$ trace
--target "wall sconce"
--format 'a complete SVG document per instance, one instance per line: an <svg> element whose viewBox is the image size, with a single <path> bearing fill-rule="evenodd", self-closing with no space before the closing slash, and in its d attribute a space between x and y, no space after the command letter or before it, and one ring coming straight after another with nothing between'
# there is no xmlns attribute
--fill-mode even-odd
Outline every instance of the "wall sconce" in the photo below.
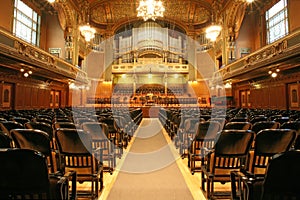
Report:
<svg viewBox="0 0 300 200"><path fill-rule="evenodd" d="M30 70L26 70L23 68L21 68L20 71L23 75L23 76L27 78L28 77L32 74L32 71Z"/></svg>
<svg viewBox="0 0 300 200"><path fill-rule="evenodd" d="M268 73L272 78L276 78L278 74L279 71L280 73L280 69L276 68L275 70L269 70Z"/></svg>

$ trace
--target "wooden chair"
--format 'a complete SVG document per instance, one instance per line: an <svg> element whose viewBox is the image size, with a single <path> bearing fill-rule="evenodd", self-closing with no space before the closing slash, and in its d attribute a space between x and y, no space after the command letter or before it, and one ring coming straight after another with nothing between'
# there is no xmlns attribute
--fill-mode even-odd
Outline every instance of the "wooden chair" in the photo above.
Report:
<svg viewBox="0 0 300 200"><path fill-rule="evenodd" d="M114 142L115 140L115 154L120 158L122 156L123 152L123 146L124 148L123 141L123 135L117 125L116 120L112 117L108 118L104 118L100 120L101 123L105 123L108 126L109 136L108 138L113 140Z"/></svg>
<svg viewBox="0 0 300 200"><path fill-rule="evenodd" d="M229 122L225 125L223 130L251 130L252 126L253 125L249 122L243 122L237 121L239 122Z"/></svg>
<svg viewBox="0 0 300 200"><path fill-rule="evenodd" d="M53 124L53 129L55 130L59 128L75 129L78 127L72 122L56 122L54 123Z"/></svg>
<svg viewBox="0 0 300 200"><path fill-rule="evenodd" d="M68 186L68 177L51 175L48 174L47 166L44 155L37 151L32 150L28 149L2 149L0 152L0 177L0 199L34 199L38 200L45 199L65 200L69 199ZM71 199L75 199L75 193L72 193Z"/></svg>
<svg viewBox="0 0 300 200"><path fill-rule="evenodd" d="M10 136L10 131L13 129L23 129L24 127L23 125L17 122L11 121L2 121L4 122L0 122L0 127L2 131L6 134Z"/></svg>
<svg viewBox="0 0 300 200"><path fill-rule="evenodd" d="M51 145L51 139L49 135L45 132L37 129L12 129L10 133L13 140L16 148L26 149L30 149L38 151L44 154L47 158L49 170L49 173L53 173L57 171L57 167L55 165L56 162L54 160L55 156L52 152Z"/></svg>
<svg viewBox="0 0 300 200"><path fill-rule="evenodd" d="M182 129L178 132L179 136L180 146L179 144L180 152L181 156L183 157L188 156L189 152L190 138L194 138L198 127L198 123L205 120L198 117L192 117L184 120L183 125L184 126L180 128Z"/></svg>
<svg viewBox="0 0 300 200"><path fill-rule="evenodd" d="M216 182L225 183L231 181L230 176L230 172L233 170L238 170L244 168L246 164L249 151L254 138L254 132L247 130L224 130L220 132L214 147L213 150L208 153L205 159L207 159L206 163L202 165L201 180L201 186L202 190L206 192L206 198L211 199L218 195L222 196L226 194L217 192L214 189L214 185ZM229 195L231 191L227 194L228 195Z"/></svg>
<svg viewBox="0 0 300 200"><path fill-rule="evenodd" d="M264 129L259 132L256 136L254 143L254 149L250 151L249 164L249 168L244 171L237 171L239 172L233 171L231 172L232 184L232 195L234 199L237 198L236 188L238 188L238 194L242 197L247 196L248 191L244 188L247 186L242 185L241 180L243 176L247 176L255 178L256 177L262 177L265 175L265 171L270 160L276 154L285 152L290 150L293 144L296 137L296 131L289 129ZM238 182L238 185L235 184Z"/></svg>
<svg viewBox="0 0 300 200"><path fill-rule="evenodd" d="M254 123L251 130L255 132L256 134L260 131L266 129L278 129L280 128L280 124L279 122L271 121L261 121Z"/></svg>
<svg viewBox="0 0 300 200"><path fill-rule="evenodd" d="M42 122L29 122L24 124L24 127L28 129L37 129L45 132L49 135L51 148L53 150L57 149L55 145L55 140L53 132L53 130L52 126L46 123Z"/></svg>
<svg viewBox="0 0 300 200"><path fill-rule="evenodd" d="M295 150L296 149L300 149L300 121L288 121L290 122L286 122L282 124L281 128L284 129L291 129L296 131L297 135L294 145Z"/></svg>
<svg viewBox="0 0 300 200"><path fill-rule="evenodd" d="M91 190L77 190L77 195L88 196L91 198L97 198L100 191L103 187L103 166L101 162L101 149L98 154L94 154L92 147L92 140L91 136L82 130L72 129L56 129L55 136L59 152L60 164L62 173L64 174L70 171L76 171L77 177L77 181L81 183L86 181L91 183ZM100 156L97 158L94 156L96 155Z"/></svg>
<svg viewBox="0 0 300 200"><path fill-rule="evenodd" d="M291 151L287 151L281 154L277 154L273 156L268 165L266 171L265 175L262 177L251 177L245 176L241 178L247 189L247 195L245 196L245 200L268 200L283 199L296 200L300 199L299 181L300 173L300 150L293 150Z"/></svg>
<svg viewBox="0 0 300 200"><path fill-rule="evenodd" d="M1 131L0 132L0 148L11 148L13 147L12 138L8 135L4 133Z"/></svg>
<svg viewBox="0 0 300 200"><path fill-rule="evenodd" d="M197 171L201 170L201 165L196 164L200 162L202 164L204 163L204 159L207 153L214 147L216 139L217 133L221 130L221 126L219 122L213 121L207 121L203 122L199 122L197 126L196 133L194 137L195 138L190 138L189 152L188 159L188 165L190 168L192 174Z"/></svg>
<svg viewBox="0 0 300 200"><path fill-rule="evenodd" d="M109 139L109 134L107 125L105 123L95 122L86 122L82 124L82 129L92 136L92 149L95 150L99 148L103 149L102 150L102 159L103 165L105 161L108 162L107 167L104 166L104 170L106 167L111 174L114 170L116 163L116 156L114 150L114 141Z"/></svg>

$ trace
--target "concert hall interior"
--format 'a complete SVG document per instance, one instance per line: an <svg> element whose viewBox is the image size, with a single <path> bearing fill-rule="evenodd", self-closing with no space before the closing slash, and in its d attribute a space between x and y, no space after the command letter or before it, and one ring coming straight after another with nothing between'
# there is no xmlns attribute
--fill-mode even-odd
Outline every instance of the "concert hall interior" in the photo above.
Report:
<svg viewBox="0 0 300 200"><path fill-rule="evenodd" d="M300 198L299 186L300 168L300 69L300 12L300 0L295 0L1 0L0 29L0 199L91 199L129 199L133 200L162 199L271 199Z"/></svg>

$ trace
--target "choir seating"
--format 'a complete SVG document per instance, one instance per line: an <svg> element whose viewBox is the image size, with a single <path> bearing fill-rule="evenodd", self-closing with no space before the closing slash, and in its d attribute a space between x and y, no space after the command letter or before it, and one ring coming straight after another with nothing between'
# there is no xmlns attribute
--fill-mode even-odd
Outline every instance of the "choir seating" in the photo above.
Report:
<svg viewBox="0 0 300 200"><path fill-rule="evenodd" d="M27 199L46 200L50 199L57 200L62 200L75 199L76 195L76 191L73 191L72 195L69 197L68 186L68 177L49 174L48 171L47 166L44 155L40 152L29 149L1 149L0 154L0 171L1 175L0 182L0 199Z"/></svg>

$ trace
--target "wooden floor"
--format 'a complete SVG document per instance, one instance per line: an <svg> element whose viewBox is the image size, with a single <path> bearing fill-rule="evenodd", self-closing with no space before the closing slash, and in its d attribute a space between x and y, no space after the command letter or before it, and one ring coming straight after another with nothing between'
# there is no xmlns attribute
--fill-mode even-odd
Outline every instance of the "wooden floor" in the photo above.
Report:
<svg viewBox="0 0 300 200"><path fill-rule="evenodd" d="M178 158L176 161L179 168L182 173L187 185L191 192L194 199L197 200L206 200L205 196L200 187L201 176L201 172L197 172L192 175L188 167L187 162L187 158L182 159L179 154L177 148L176 150L175 145L171 144L172 142L170 138L165 130L163 130L164 135L170 145L172 151L175 157ZM115 170L112 175L107 172L104 172L104 187L100 194L98 200L106 200L109 193L114 184L115 181L118 175L119 170L123 163L127 153L130 151L131 146L135 138L133 137L123 155L121 159L117 159L117 165ZM230 185L231 184L227 183L223 185L217 183L214 188L219 191L225 190L226 191L230 190ZM88 189L90 188L88 183L81 183L83 184L78 183L79 187L83 189ZM80 199L84 200L88 198L80 198Z"/></svg>

